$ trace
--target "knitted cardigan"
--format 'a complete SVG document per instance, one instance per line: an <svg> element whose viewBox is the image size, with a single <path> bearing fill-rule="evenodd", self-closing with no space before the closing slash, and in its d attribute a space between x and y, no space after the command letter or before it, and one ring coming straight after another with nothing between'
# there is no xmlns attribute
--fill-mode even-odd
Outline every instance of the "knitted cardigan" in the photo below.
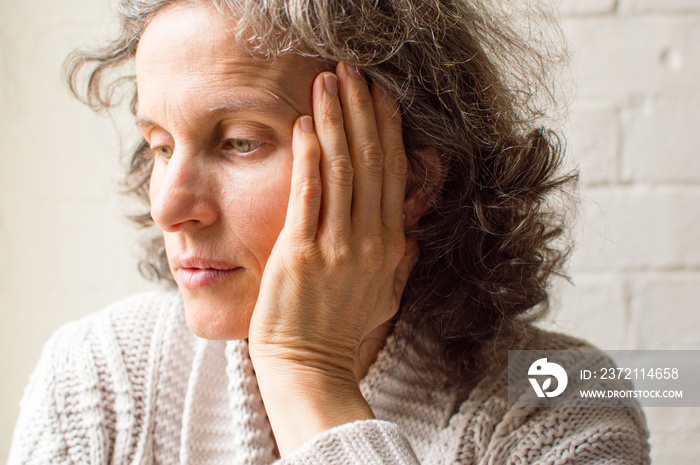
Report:
<svg viewBox="0 0 700 465"><path fill-rule="evenodd" d="M144 464L148 463L231 464L335 464L649 464L649 449L644 416L639 408L508 408L506 368L486 377L465 398L439 383L424 383L426 373L417 374L408 361L412 350L400 339L391 335L359 387L378 419L353 422L320 433L283 460L276 459L274 441L244 341L209 341L196 337L186 326L181 296L175 291L155 291L134 296L60 329L46 345L38 365L25 392L8 464ZM568 349L584 347L585 343L565 336L540 331L530 344L537 349ZM427 373L439 382L442 375Z"/></svg>

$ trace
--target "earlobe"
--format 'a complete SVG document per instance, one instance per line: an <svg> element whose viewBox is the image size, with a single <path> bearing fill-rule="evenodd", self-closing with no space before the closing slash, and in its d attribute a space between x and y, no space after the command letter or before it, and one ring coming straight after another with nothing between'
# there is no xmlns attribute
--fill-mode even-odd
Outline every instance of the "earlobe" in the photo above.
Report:
<svg viewBox="0 0 700 465"><path fill-rule="evenodd" d="M415 151L410 157L409 168L404 206L405 222L405 227L411 227L416 225L421 217L437 199L445 180L447 157L435 148L429 147Z"/></svg>

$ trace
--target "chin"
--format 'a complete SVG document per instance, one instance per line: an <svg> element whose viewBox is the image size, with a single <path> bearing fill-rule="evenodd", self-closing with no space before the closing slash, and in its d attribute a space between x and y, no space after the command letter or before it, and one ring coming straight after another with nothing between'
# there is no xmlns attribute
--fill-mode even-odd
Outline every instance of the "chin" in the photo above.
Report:
<svg viewBox="0 0 700 465"><path fill-rule="evenodd" d="M250 302L246 299L238 299L234 300L213 295L191 295L187 292L183 292L185 314L187 323L191 331L201 338L213 340L231 340L247 338L252 313L256 300Z"/></svg>

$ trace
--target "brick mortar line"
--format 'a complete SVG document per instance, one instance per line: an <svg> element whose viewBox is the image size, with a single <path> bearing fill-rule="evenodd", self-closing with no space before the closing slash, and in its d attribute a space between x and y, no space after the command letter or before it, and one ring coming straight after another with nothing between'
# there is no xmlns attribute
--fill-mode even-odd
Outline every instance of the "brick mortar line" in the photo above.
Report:
<svg viewBox="0 0 700 465"><path fill-rule="evenodd" d="M691 282L683 280L691 277L693 282L696 279L700 279L700 268L699 270L664 272L652 272L648 271L638 272L597 273L593 272L584 272L576 273L572 275L573 284L570 286L577 287L577 278L588 280L594 279L610 283L612 278L619 278L622 280L629 279L635 282L656 278L675 283L686 283L691 284ZM678 278L676 281L670 278Z"/></svg>
<svg viewBox="0 0 700 465"><path fill-rule="evenodd" d="M696 266L695 265L687 267L667 267L664 269L644 269L640 268L636 270L632 268L624 270L585 271L583 270L571 274L575 282L576 277L591 278L598 278L608 280L612 277L618 277L622 278L626 276L651 276L655 275L662 276L667 276L672 275L681 276L700 277L700 265Z"/></svg>
<svg viewBox="0 0 700 465"><path fill-rule="evenodd" d="M580 190L591 189L611 189L618 188L625 191L630 191L634 188L642 188L649 191L668 190L682 190L700 191L700 182L680 181L671 183L671 182L652 183L646 182L625 181L615 182L610 182L600 181L602 182L580 183Z"/></svg>
<svg viewBox="0 0 700 465"><path fill-rule="evenodd" d="M594 270L590 269L570 270L570 274L574 280L576 276L584 275L589 277L596 276L605 277L611 274L619 275L623 277L630 274L650 274L667 275L684 274L693 275L698 274L700 278L700 265L691 265L689 266L639 267L623 267L612 271L607 268L598 270Z"/></svg>
<svg viewBox="0 0 700 465"><path fill-rule="evenodd" d="M578 189L583 191L592 189L597 190L608 189L618 189L622 191L630 192L634 189L639 189L640 191L658 191L660 190L670 192L674 190L684 190L688 192L694 192L700 190L700 183L680 182L672 184L670 183L655 184L630 182L610 183L604 181L596 182L592 181L589 183L581 182Z"/></svg>
<svg viewBox="0 0 700 465"><path fill-rule="evenodd" d="M612 109L614 125L614 180L613 184L623 184L626 180L623 172L624 168L623 157L627 135L625 130L625 126L623 122L623 108L616 104Z"/></svg>
<svg viewBox="0 0 700 465"><path fill-rule="evenodd" d="M700 278L700 268L692 270L694 269L682 271L667 271L661 272L641 271L629 272L623 273L628 277L633 280L641 278L651 279L652 278L662 278L666 281L678 284L684 284L682 283L692 284L691 282L680 279L683 278L693 278L693 281ZM679 278L676 280L669 278Z"/></svg>
<svg viewBox="0 0 700 465"><path fill-rule="evenodd" d="M565 20L585 18L598 18L615 17L619 15L614 11L609 11L605 12L601 12L581 13L568 13L559 15L561 19Z"/></svg>
<svg viewBox="0 0 700 465"><path fill-rule="evenodd" d="M680 19L692 18L696 19L700 19L700 10L693 11L676 11L654 12L607 12L571 14L560 14L559 16L562 21L571 21L587 19L605 19L609 18L619 20L628 18L641 19L645 18Z"/></svg>
<svg viewBox="0 0 700 465"><path fill-rule="evenodd" d="M700 9L682 10L684 9L674 10L660 10L650 9L645 11L621 11L617 10L616 15L621 17L648 16L680 16L687 17L688 15L693 16L700 15Z"/></svg>
<svg viewBox="0 0 700 465"><path fill-rule="evenodd" d="M637 333L636 335L637 328L635 325L631 324L633 319L633 310L632 310L634 298L629 277L623 274L621 278L622 308L622 315L624 327L623 333L626 341L630 341L636 339Z"/></svg>

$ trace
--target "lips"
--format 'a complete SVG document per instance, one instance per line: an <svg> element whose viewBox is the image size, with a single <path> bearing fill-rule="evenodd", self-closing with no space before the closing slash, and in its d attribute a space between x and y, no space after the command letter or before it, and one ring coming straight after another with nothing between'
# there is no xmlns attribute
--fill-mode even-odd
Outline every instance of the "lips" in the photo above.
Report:
<svg viewBox="0 0 700 465"><path fill-rule="evenodd" d="M172 260L172 266L175 271L176 279L180 285L189 289L200 289L217 283L231 276L242 269L228 262L213 259L209 259L194 257L177 257Z"/></svg>

